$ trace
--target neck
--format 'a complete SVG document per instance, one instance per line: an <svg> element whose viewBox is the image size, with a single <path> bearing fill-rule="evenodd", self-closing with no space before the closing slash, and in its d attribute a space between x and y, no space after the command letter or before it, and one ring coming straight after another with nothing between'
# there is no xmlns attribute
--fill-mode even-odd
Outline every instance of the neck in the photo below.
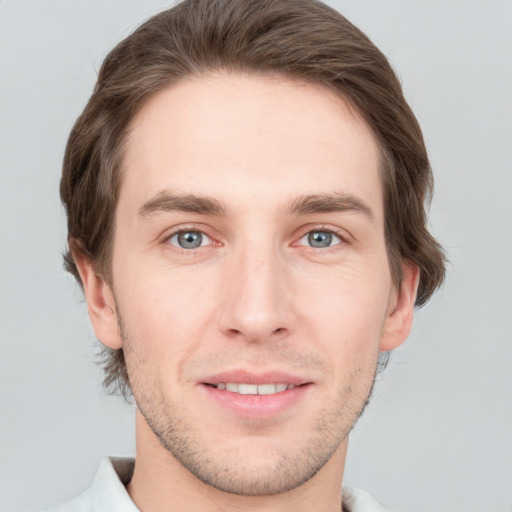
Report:
<svg viewBox="0 0 512 512"><path fill-rule="evenodd" d="M310 512L316 510L324 512L341 512L342 490L341 486L347 447L347 438L330 459L313 478L293 490L280 494L268 496L244 496L227 493L203 483L179 463L160 443L141 414L137 409L136 418L136 461L133 477L126 489L139 509L144 512L160 512L175 510L182 512L190 512L200 510L206 512L233 512L237 511L258 512Z"/></svg>

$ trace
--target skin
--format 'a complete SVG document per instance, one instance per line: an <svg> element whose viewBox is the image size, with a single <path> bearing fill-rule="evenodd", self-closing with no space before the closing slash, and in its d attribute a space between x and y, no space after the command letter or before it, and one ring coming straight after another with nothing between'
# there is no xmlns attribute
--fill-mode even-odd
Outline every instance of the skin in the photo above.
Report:
<svg viewBox="0 0 512 512"><path fill-rule="evenodd" d="M131 123L116 214L111 286L107 285L84 256L76 255L84 286L90 315L98 339L111 348L124 347L129 375L137 406L137 463L128 491L141 510L220 511L241 510L340 511L342 481L349 432L365 406L371 392L379 350L391 350L407 339L411 326L419 270L404 263L404 279L399 289L392 281L386 252L379 148L373 133L357 112L329 90L277 77L217 73L183 81L152 97ZM247 417L213 401L204 383L209 376L236 369L249 372L282 371L308 381L297 400L275 414ZM203 237L200 248L192 249L180 247L179 230ZM210 203L196 200L191 208L190 195L209 198ZM324 246L314 247L314 236L327 239Z"/></svg>

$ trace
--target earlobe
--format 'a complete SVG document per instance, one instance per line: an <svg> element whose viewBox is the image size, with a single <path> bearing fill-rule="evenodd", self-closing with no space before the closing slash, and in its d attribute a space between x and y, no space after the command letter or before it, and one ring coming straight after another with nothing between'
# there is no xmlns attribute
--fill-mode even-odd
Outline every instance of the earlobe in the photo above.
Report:
<svg viewBox="0 0 512 512"><path fill-rule="evenodd" d="M97 274L88 256L82 253L72 253L82 281L90 319L97 339L104 345L112 349L118 349L122 347L122 342L119 331L115 300L112 292L109 286L102 277Z"/></svg>
<svg viewBox="0 0 512 512"><path fill-rule="evenodd" d="M380 351L387 351L395 349L407 339L412 327L414 312L414 308L419 280L420 272L418 267L409 263L403 263L403 279L400 287L397 291L396 298L390 306L390 310L386 320L380 345Z"/></svg>

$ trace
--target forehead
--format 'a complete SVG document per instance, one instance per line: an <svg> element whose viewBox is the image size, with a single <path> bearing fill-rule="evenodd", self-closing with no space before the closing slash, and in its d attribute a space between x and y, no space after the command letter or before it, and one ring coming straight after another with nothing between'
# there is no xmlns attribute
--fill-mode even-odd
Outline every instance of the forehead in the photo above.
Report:
<svg viewBox="0 0 512 512"><path fill-rule="evenodd" d="M138 206L157 194L170 190L177 193L209 195L239 207L257 200L266 202L291 200L301 194L340 192L356 195L373 204L379 215L382 198L379 174L380 152L373 133L354 108L327 88L298 82L281 77L219 73L184 80L162 91L149 100L130 125L124 161L120 202Z"/></svg>

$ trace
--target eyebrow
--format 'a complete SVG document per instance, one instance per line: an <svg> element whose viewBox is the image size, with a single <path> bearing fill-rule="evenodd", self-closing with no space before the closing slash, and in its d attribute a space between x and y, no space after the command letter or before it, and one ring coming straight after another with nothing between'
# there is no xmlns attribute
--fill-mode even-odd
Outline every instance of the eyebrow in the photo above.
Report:
<svg viewBox="0 0 512 512"><path fill-rule="evenodd" d="M216 199L187 194L174 194L166 191L165 190L146 202L140 207L138 212L141 217L147 217L155 213L177 211L207 215L226 215L226 208Z"/></svg>
<svg viewBox="0 0 512 512"><path fill-rule="evenodd" d="M303 195L296 198L290 203L288 207L289 213L304 215L315 213L330 213L337 212L360 213L366 216L372 221L374 221L374 215L372 210L369 205L362 200L352 195L344 193L333 193L331 194L323 194Z"/></svg>
<svg viewBox="0 0 512 512"><path fill-rule="evenodd" d="M144 218L156 213L177 211L207 215L226 215L227 209L216 199L204 196L198 196L191 194L175 194L164 191L144 203L139 209L139 215ZM289 214L308 215L306 214L339 212L362 213L373 221L374 217L372 210L365 202L354 196L343 193L334 193L330 194L319 194L301 195L290 202L287 209Z"/></svg>

